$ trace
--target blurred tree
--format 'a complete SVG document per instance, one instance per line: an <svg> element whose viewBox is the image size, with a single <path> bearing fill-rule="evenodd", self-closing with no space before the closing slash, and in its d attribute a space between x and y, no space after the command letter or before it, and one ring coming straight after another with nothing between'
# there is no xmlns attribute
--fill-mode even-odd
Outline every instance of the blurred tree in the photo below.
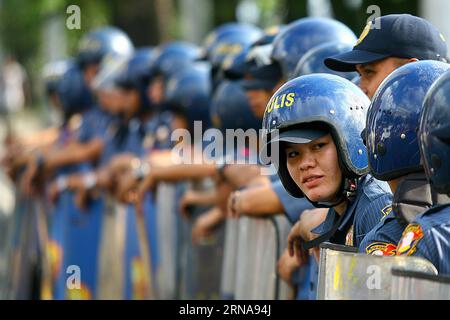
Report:
<svg viewBox="0 0 450 320"><path fill-rule="evenodd" d="M217 26L227 22L235 21L236 19L236 7L239 1L240 0L232 0L228 1L218 0L213 0L214 5L214 11L213 15L214 19L214 25Z"/></svg>
<svg viewBox="0 0 450 320"><path fill-rule="evenodd" d="M56 17L62 17L58 20L67 40L66 42L68 47L63 50L69 54L75 54L80 37L86 32L94 27L106 24L110 21L110 12L107 0L98 0L94 1L84 0L4 0L0 2L0 34L2 51L6 54L12 54L24 65L28 72L34 88L33 92L37 93L41 87L38 82L42 65L45 63L44 48L47 44L46 39L46 22ZM68 16L66 10L69 5L76 5L80 7L81 13L81 30L69 30L66 26L66 20Z"/></svg>
<svg viewBox="0 0 450 320"><path fill-rule="evenodd" d="M381 15L393 14L396 13L409 13L414 15L418 15L418 0L331 0L333 7L335 18L343 22L347 25L358 35L360 34L371 14L366 12L368 7L372 5L376 5L380 7L381 11Z"/></svg>
<svg viewBox="0 0 450 320"><path fill-rule="evenodd" d="M126 31L137 47L152 45L156 45L160 40L158 25L160 20L156 12L155 0L138 0L116 1L110 1L110 9L112 14L111 23Z"/></svg>
<svg viewBox="0 0 450 320"><path fill-rule="evenodd" d="M286 9L285 22L291 22L293 21L307 16L307 0L284 0Z"/></svg>

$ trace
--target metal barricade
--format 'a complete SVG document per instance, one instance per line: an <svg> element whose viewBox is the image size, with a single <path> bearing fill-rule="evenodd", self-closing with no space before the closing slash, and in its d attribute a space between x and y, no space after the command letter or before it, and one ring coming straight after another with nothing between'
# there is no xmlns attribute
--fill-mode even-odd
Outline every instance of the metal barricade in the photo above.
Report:
<svg viewBox="0 0 450 320"><path fill-rule="evenodd" d="M220 291L221 293L221 299L228 300L233 300L235 297L234 293L235 291L235 287L236 265L237 267L236 259L238 250L239 220L237 219L227 219L225 226L224 253L222 266L221 283Z"/></svg>
<svg viewBox="0 0 450 320"><path fill-rule="evenodd" d="M38 281L39 259L39 248L37 222L38 217L36 208L33 201L22 194L18 193L16 200L16 204L13 216L13 220L11 226L12 231L11 236L11 251L9 256L11 260L10 262L11 278L8 285L8 298L13 299L26 299L37 298L39 293L34 290L34 284Z"/></svg>
<svg viewBox="0 0 450 320"><path fill-rule="evenodd" d="M393 268L391 272L392 274L392 281L391 300L450 300L450 276L446 275L434 275L426 273L397 268Z"/></svg>
<svg viewBox="0 0 450 320"><path fill-rule="evenodd" d="M357 248L325 243L320 246L320 255L318 289L317 294L318 299L335 300L389 300L391 296L392 279L390 270L394 267L404 267L410 270L423 272L433 274L437 273L435 267L428 261L424 259L415 257L391 256L393 257L368 255L357 252Z"/></svg>
<svg viewBox="0 0 450 320"><path fill-rule="evenodd" d="M156 279L155 278L156 296L160 299L177 299L177 283L178 275L177 271L178 251L178 232L177 224L178 219L175 208L176 190L175 185L166 183L159 183L156 195L156 205L157 215L156 219L159 259L154 272Z"/></svg>
<svg viewBox="0 0 450 320"><path fill-rule="evenodd" d="M181 231L179 239L180 256L179 263L179 279L178 298L183 299L216 300L220 298L220 283L222 268L224 240L224 225L218 226L211 235L199 242L194 244L192 241L192 230L195 224L196 219L209 210L210 206L195 206L190 209L191 215L189 219L179 219L179 227ZM178 191L175 210L177 211L177 216L181 217L178 207L178 199L180 199L186 189L191 188L195 190L210 190L213 186L213 181L209 179L205 179L194 183L190 183L179 186Z"/></svg>
<svg viewBox="0 0 450 320"><path fill-rule="evenodd" d="M222 267L225 230L224 225L217 228L212 235L200 243L192 245L192 259L193 299L205 300L216 300L220 298L220 283Z"/></svg>
<svg viewBox="0 0 450 320"><path fill-rule="evenodd" d="M0 172L0 300L8 299L9 287L9 276L11 272L11 258L12 240L11 236L12 226L12 222L15 204L15 192L14 185L1 169Z"/></svg>
<svg viewBox="0 0 450 320"><path fill-rule="evenodd" d="M235 288L235 298L238 300L267 300L286 299L290 297L292 293L287 284L283 283L277 274L277 262L283 251L286 246L286 240L290 227L286 217L282 215L273 218L258 218L242 217L239 219L238 242L236 265Z"/></svg>

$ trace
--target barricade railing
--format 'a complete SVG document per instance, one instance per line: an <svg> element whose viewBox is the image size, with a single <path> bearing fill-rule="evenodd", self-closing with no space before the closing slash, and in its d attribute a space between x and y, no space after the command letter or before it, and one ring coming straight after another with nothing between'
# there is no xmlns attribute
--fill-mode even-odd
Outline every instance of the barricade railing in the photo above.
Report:
<svg viewBox="0 0 450 320"><path fill-rule="evenodd" d="M292 296L291 290L287 284L283 282L277 274L277 262L286 246L286 240L290 229L290 225L287 219L284 215L279 215L274 218L260 218L242 217L239 219L237 252L235 275L235 285L234 296L236 300L266 300L287 299Z"/></svg>

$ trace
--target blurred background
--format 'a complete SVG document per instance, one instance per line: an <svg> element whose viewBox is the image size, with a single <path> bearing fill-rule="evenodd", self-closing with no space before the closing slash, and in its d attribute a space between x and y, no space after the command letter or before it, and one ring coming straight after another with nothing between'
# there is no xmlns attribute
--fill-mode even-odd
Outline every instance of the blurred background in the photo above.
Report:
<svg viewBox="0 0 450 320"><path fill-rule="evenodd" d="M73 55L81 35L96 27L108 24L115 25L127 32L136 46L157 45L173 39L182 39L200 44L208 32L220 24L231 21L247 22L263 27L289 22L305 16L326 16L333 17L345 23L358 35L374 11L366 12L372 4L380 7L382 15L393 13L409 13L427 18L442 31L446 38L450 38L450 20L446 18L446 13L450 11L450 2L445 0L226 0L131 0L125 1L109 0L0 0L0 110L4 123L10 124L14 133L20 135L48 124L51 120L45 103L41 78L43 65L48 62ZM71 14L67 10L72 4L80 7L80 29L69 29L66 24ZM6 125L0 127L0 138L4 138Z"/></svg>
<svg viewBox="0 0 450 320"><path fill-rule="evenodd" d="M450 19L446 16L450 11L450 1L446 0L129 0L125 1L113 0L0 0L0 142L10 135L20 137L48 126L53 121L49 105L45 98L42 76L43 66L49 62L76 55L79 39L89 31L100 26L109 25L117 26L128 34L136 47L155 46L176 39L185 40L201 45L208 33L217 26L227 22L235 21L253 24L262 28L287 23L306 16L331 17L343 22L359 36L368 19L375 15L385 15L395 13L408 13L426 18L440 30L446 38L450 40ZM80 28L70 28L67 24L74 12L67 10L75 5L80 11ZM5 267L5 259L0 258L0 270ZM3 153L3 144L0 144L0 159ZM0 240L6 233L0 229Z"/></svg>

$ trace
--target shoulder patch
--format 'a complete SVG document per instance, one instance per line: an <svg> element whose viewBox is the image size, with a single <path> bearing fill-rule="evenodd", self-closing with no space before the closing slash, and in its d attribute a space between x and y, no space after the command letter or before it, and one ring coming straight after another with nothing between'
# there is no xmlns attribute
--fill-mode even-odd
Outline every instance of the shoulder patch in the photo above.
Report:
<svg viewBox="0 0 450 320"><path fill-rule="evenodd" d="M395 256L396 252L397 246L391 243L383 242L375 242L373 243L372 243L366 247L366 252L368 255L385 256Z"/></svg>
<svg viewBox="0 0 450 320"><path fill-rule="evenodd" d="M409 224L403 233L398 246L397 255L408 255L406 256L412 255L416 251L416 247L418 243L423 237L423 230L419 224Z"/></svg>
<svg viewBox="0 0 450 320"><path fill-rule="evenodd" d="M354 244L353 245L354 230L354 226L352 225L346 235L346 239L345 244L347 246L353 246Z"/></svg>
<svg viewBox="0 0 450 320"><path fill-rule="evenodd" d="M381 213L383 216L383 218L390 214L392 210L392 205L390 205L392 204L388 205L382 209L381 208Z"/></svg>

